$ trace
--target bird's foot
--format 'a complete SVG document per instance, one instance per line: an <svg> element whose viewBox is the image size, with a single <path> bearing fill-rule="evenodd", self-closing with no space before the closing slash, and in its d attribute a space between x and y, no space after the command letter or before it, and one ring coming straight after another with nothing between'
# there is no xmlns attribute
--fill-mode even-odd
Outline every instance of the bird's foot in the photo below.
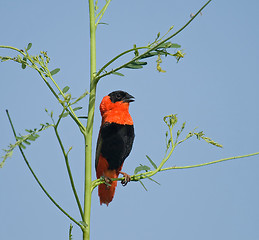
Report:
<svg viewBox="0 0 259 240"><path fill-rule="evenodd" d="M121 184L124 186L126 186L129 181L130 183L131 178L130 175L126 174L128 173L122 172L120 171L119 173L123 175L125 179L121 181Z"/></svg>
<svg viewBox="0 0 259 240"><path fill-rule="evenodd" d="M101 176L101 178L100 179L104 181L104 184L108 187L110 187L112 182L111 178L106 176Z"/></svg>

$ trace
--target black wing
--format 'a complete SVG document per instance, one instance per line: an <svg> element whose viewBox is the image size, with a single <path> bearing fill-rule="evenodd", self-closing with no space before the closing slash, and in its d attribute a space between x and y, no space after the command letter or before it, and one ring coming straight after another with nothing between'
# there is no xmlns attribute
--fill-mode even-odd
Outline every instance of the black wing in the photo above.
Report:
<svg viewBox="0 0 259 240"><path fill-rule="evenodd" d="M134 129L133 125L124 125L113 123L106 123L101 127L98 140L97 149L108 162L109 164L109 169L118 169L122 165L124 161L128 156L132 148L133 143L135 135L134 134ZM98 159L96 159L97 163L98 163Z"/></svg>

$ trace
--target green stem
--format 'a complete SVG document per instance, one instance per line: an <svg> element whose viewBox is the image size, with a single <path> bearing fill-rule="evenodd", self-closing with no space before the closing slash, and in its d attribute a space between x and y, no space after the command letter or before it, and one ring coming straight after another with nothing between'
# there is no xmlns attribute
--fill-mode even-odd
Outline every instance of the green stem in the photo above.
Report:
<svg viewBox="0 0 259 240"><path fill-rule="evenodd" d="M193 165L187 166L176 166L165 168L160 169L159 172L164 171L175 169L186 169L200 167L207 166L209 165L218 163L231 160L237 159L259 155L259 152L254 153L240 156L237 156L226 158L221 159L205 163ZM151 171L144 173L139 174L132 176L133 180L133 182L135 178L137 182L140 179L146 178L146 175L150 177L151 176L155 174L152 174L156 171L157 172L156 170L152 171ZM124 178L119 178L121 179L117 179L117 180L121 180Z"/></svg>
<svg viewBox="0 0 259 240"><path fill-rule="evenodd" d="M66 166L70 181L73 192L79 209L82 219L83 221L83 211L80 202L75 186L73 179L72 174L70 167L67 153L66 153L62 142L58 132L57 129L58 125L57 124L54 128L55 132L57 138L62 151L63 155L65 159Z"/></svg>
<svg viewBox="0 0 259 240"><path fill-rule="evenodd" d="M128 53L136 50L137 49L137 50L149 48L147 47L138 47L134 48L133 48L126 51L118 55L112 59L107 63L97 72L96 76L99 80L101 77L98 77L106 68L119 58ZM114 70L110 72L115 72L115 70Z"/></svg>
<svg viewBox="0 0 259 240"><path fill-rule="evenodd" d="M37 182L43 191L56 207L62 212L71 220L81 228L82 228L81 224L77 221L64 210L51 196L43 186L37 177L30 165L23 151L19 145L19 149L27 166L32 174L34 178ZM15 137L17 136L12 122L10 116L8 112L8 110L6 110L7 115L12 129L13 133Z"/></svg>
<svg viewBox="0 0 259 240"><path fill-rule="evenodd" d="M210 165L223 162L226 161L237 159L249 157L257 155L259 155L259 151L255 153L239 156L237 156L226 158L221 159L205 163L187 166L176 166L164 168L162 168L158 171L155 170L142 173L134 175L131 176L131 180L134 181L139 181L139 180L147 178L154 175L155 173L165 171L177 169L187 169L201 167ZM105 182L99 179L96 179L92 184L92 190L93 192L94 188L103 183ZM124 177L120 178L112 179L114 181L120 181L124 180Z"/></svg>
<svg viewBox="0 0 259 240"><path fill-rule="evenodd" d="M150 177L154 175L161 170L164 164L165 164L172 154L174 150L176 145L174 145L173 140L173 135L172 131L173 127L169 126L170 136L172 148L171 149L167 156L164 158L158 167L158 168L153 171L150 172L150 174L144 174L149 177Z"/></svg>
<svg viewBox="0 0 259 240"><path fill-rule="evenodd" d="M71 106L71 104L70 106L68 102L69 107L68 105L68 107L70 110L69 112L71 117L72 117L77 124L80 128L81 131L85 131L85 128L81 122L78 118ZM47 68L46 70L48 71L49 75L50 78L60 93L65 100L65 96L64 94L60 88L51 75L49 69Z"/></svg>
<svg viewBox="0 0 259 240"><path fill-rule="evenodd" d="M108 0L104 6L101 10L95 17L96 21L97 20L95 25L96 29L105 12L111 1L112 0ZM98 21L97 19L98 17Z"/></svg>
<svg viewBox="0 0 259 240"><path fill-rule="evenodd" d="M26 55L23 51L23 50L10 46L8 46L0 45L0 49L1 48L11 49L17 51L23 55L26 56Z"/></svg>
<svg viewBox="0 0 259 240"><path fill-rule="evenodd" d="M85 135L85 174L84 197L84 221L88 226L83 232L83 240L90 240L90 223L91 201L91 192L92 178L91 174L92 162L92 138L93 130L94 112L95 108L96 86L97 82L95 78L96 70L96 31L94 11L94 0L89 0L89 6L90 28L90 85L89 104L88 113L88 117Z"/></svg>
<svg viewBox="0 0 259 240"><path fill-rule="evenodd" d="M209 165L219 163L225 161L227 161L237 159L259 155L259 152L254 153L240 156L236 156L227 158L220 159L218 160L205 163L193 165L187 166L177 166L165 168L164 168L159 171L164 171L174 169L186 169L200 167Z"/></svg>

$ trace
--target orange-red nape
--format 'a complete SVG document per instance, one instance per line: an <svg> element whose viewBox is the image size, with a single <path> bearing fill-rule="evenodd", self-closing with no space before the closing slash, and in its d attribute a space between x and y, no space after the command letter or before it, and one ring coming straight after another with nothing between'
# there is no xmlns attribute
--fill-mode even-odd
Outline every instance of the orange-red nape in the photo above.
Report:
<svg viewBox="0 0 259 240"><path fill-rule="evenodd" d="M133 123L133 121L130 115L128 110L129 108L129 103L127 102L119 101L114 103L111 101L109 96L105 96L102 101L100 105L100 110L102 117L102 123L108 122L111 123L116 123L126 125L132 125Z"/></svg>
<svg viewBox="0 0 259 240"><path fill-rule="evenodd" d="M109 186L105 184L100 184L98 187L98 193L100 200L100 204L106 204L108 207L108 205L112 200L114 196L116 187L117 185L117 181L112 181L114 182L107 182L112 186ZM120 169L114 170L109 170L108 167L108 163L106 159L100 154L98 164L96 174L98 179L99 178L102 176L106 177L109 179L114 178L118 178L119 173L122 167L121 165Z"/></svg>

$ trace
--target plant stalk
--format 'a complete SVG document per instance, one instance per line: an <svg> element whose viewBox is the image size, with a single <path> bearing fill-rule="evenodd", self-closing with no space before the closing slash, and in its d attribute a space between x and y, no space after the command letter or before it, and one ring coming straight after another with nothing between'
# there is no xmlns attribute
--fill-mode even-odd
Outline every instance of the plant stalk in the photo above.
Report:
<svg viewBox="0 0 259 240"><path fill-rule="evenodd" d="M91 189L92 179L91 175L92 161L92 137L93 129L94 113L95 107L96 85L95 75L96 73L96 32L95 19L94 4L94 0L89 0L89 6L90 28L90 91L89 98L88 117L86 129L84 136L85 138L85 175L84 198L84 222L88 225L83 231L83 240L90 240L90 223L91 201Z"/></svg>

